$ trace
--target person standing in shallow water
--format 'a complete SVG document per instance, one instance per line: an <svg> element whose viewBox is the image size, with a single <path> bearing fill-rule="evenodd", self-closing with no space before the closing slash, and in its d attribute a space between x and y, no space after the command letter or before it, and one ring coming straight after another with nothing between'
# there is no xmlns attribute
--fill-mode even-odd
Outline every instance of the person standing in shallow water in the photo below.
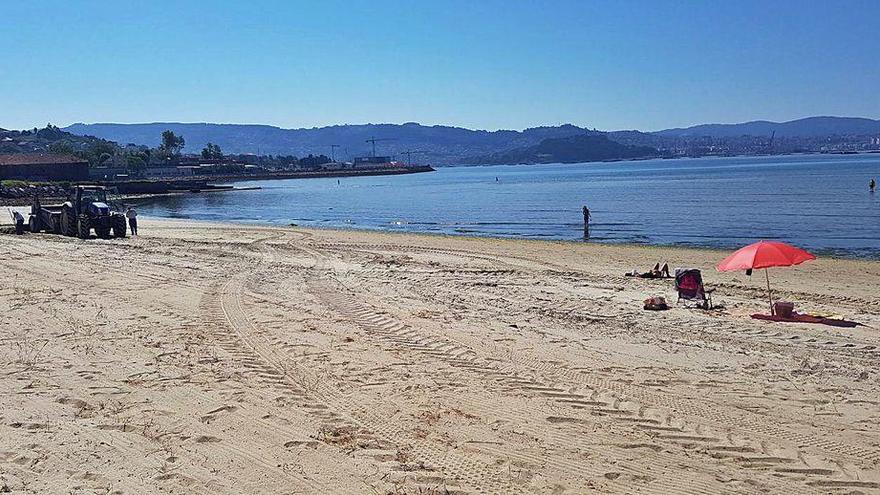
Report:
<svg viewBox="0 0 880 495"><path fill-rule="evenodd" d="M874 193L876 186L876 182L874 178L872 178L869 183L869 188L870 192Z"/></svg>
<svg viewBox="0 0 880 495"><path fill-rule="evenodd" d="M135 209L130 207L126 210L125 214L128 220L130 230L132 235L137 235L137 214Z"/></svg>
<svg viewBox="0 0 880 495"><path fill-rule="evenodd" d="M589 238L589 223L591 218L591 214L589 209L587 206L583 206L582 209L583 214L584 236L585 239Z"/></svg>

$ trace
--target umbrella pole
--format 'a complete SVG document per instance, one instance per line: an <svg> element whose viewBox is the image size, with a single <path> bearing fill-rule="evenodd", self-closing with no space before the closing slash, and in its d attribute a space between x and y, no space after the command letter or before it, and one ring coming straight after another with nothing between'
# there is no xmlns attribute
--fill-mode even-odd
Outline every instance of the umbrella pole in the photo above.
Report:
<svg viewBox="0 0 880 495"><path fill-rule="evenodd" d="M775 315L774 309L773 306L772 294L770 286L769 275L768 270L769 269L765 268L765 273L767 285L769 304L770 302L770 313L771 315Z"/></svg>

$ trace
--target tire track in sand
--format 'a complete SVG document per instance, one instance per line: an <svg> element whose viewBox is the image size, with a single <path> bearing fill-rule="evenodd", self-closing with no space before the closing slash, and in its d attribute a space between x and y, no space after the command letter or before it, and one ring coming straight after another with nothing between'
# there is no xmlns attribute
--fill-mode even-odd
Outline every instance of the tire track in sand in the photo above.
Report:
<svg viewBox="0 0 880 495"><path fill-rule="evenodd" d="M334 298L334 289L325 287L323 291L326 300L373 333L414 350L446 358L451 364L462 366L464 360L472 368L488 375L497 374L502 370L475 361L476 354L460 343L418 334L406 325L395 321L382 313L353 301L353 296ZM798 459L760 456L757 449L740 445L725 445L720 439L678 431L674 428L659 427L648 424L641 427L661 432L656 438L667 441L704 444L714 457L729 456L728 452L739 452L737 458L747 467L765 468L771 466L778 475L812 476L827 476L839 473L836 469L789 466ZM870 450L804 435L771 426L768 435L773 436L779 435L792 440L799 446L806 444L824 451L848 456L858 460L874 461L877 453ZM656 398L653 391L585 374L579 371L567 370L562 377L568 379L575 379L595 390L602 389L626 396L636 396L643 400ZM523 383L529 388L553 396L564 397L568 402L582 406L607 406L584 396L573 396L564 390L546 386L539 382L532 381ZM856 486L864 488L880 488L880 483L849 479L820 479L809 481L808 486ZM532 358L519 363L528 365L538 372L557 374L559 363L548 364ZM676 401L664 396L663 405L673 411L692 408L692 401ZM600 414L620 414L622 420L633 421L630 410L629 414L607 410L600 410ZM709 418L715 418L720 424L731 425L722 421L731 419L703 410L698 413L709 412ZM762 422L756 422L756 427L769 426ZM754 444L766 445L765 440ZM841 465L836 461L832 460L832 465ZM803 460L802 454L798 454L798 458ZM743 455L751 452L756 455Z"/></svg>
<svg viewBox="0 0 880 495"><path fill-rule="evenodd" d="M386 418L366 409L323 380L319 380L304 392L310 399L324 407L335 416L330 420L342 427L354 425L369 432L385 444L405 448L415 460L436 471L440 476L430 477L427 486L423 483L418 488L428 493L439 488L441 493L467 493L510 494L523 493L521 487L511 484L498 467L486 462L481 455L454 451L434 442L415 439L391 423ZM245 284L252 273L241 273L233 276L221 286L219 293L219 305L223 317L242 345L252 350L268 368L272 369L279 377L279 385L290 388L297 393L303 392L297 383L297 377L309 373L284 351L276 348L261 336L259 330L249 319L242 303L242 296ZM273 250L262 242L256 245L263 253L263 263L273 260Z"/></svg>
<svg viewBox="0 0 880 495"><path fill-rule="evenodd" d="M695 447L709 457L730 459L738 467L772 472L779 476L808 477L810 487L842 485L857 481L859 486L880 488L880 483L842 479L815 479L839 473L837 469L811 466L799 455L781 457L766 451L775 448L764 442L722 434L711 434L687 428L668 415L650 415L646 409L607 390L598 396L599 387L591 387L593 393L588 395L573 392L498 366L496 361L480 360L473 351L457 342L419 334L410 327L326 288L316 288L316 293L375 337L388 345L415 351L443 361L457 368L477 373L483 378L508 387L510 391L548 399L559 405L586 412L593 416L603 416L648 433L659 450L664 443ZM530 429L527 420L547 415L539 409L535 411L520 409L518 414L506 414L504 419L517 423L520 430L555 442L556 446L577 445L588 450L591 444L580 441L580 437L569 433L553 434L544 429ZM652 481L658 493L724 493L722 486L702 486L691 479L677 479L673 476L665 479ZM558 459L554 460L517 453L517 459L537 465L544 464L568 474L590 470L582 463L571 463ZM653 472L676 463L674 459L655 451L644 453L639 465L654 464ZM562 424L577 424L583 420L564 415L547 417L548 422ZM479 403L469 402L468 406L478 411L488 411ZM644 472L633 465L630 472L634 476L645 476ZM499 455L509 455L509 451L484 447ZM589 431L594 440L597 436L594 431Z"/></svg>
<svg viewBox="0 0 880 495"><path fill-rule="evenodd" d="M333 308L366 330L373 337L390 345L409 349L444 361L453 366L494 382L500 382L511 387L521 386L521 392L535 391L544 398L557 398L560 405L582 410L594 407L589 411L609 418L619 416L621 423L647 429L656 428L665 441L689 444L708 440L698 435L675 435L676 429L663 427L659 420L621 409L613 399L607 402L553 388L498 369L494 363L479 360L473 351L453 342L419 334L406 325L395 321L367 306L339 286L340 282L332 276L328 278L314 278L308 282L313 287L312 291ZM638 465L619 461L615 466L630 475L629 480L651 480L650 486L639 487L644 493L713 494L733 492L719 483L710 483L691 477L681 477L679 473L669 473L654 479L649 473L669 471L669 467L680 461L654 449L641 454ZM469 401L467 407L516 424L518 429L536 437L553 439L556 449L576 445L584 451L590 451L596 444L584 440L583 432L566 430L560 431L536 428L528 421L546 415L546 411L541 409L520 410L515 413L502 413L479 402ZM531 465L549 467L561 473L602 479L609 469L598 469L583 462L507 450L489 445L481 445L478 449L504 459L511 459ZM330 258L323 254L301 246L289 246L315 256L315 267L326 265ZM563 427L577 425L578 419L552 416L546 419ZM738 457L747 464L760 458L765 467L770 457L761 457L757 449L738 447L741 451L758 453L749 460L743 460L744 453ZM610 445L621 438L590 431L589 438L593 441L601 437ZM648 472L641 468L647 463L653 466ZM796 459L784 459L778 462L796 462ZM620 447L627 450L634 447L628 444ZM798 471L802 469L779 467Z"/></svg>
<svg viewBox="0 0 880 495"><path fill-rule="evenodd" d="M510 359L515 363L555 377L559 380L612 391L626 397L632 397L645 404L681 411L690 416L697 418L709 418L716 423L736 426L742 431L752 434L756 432L764 435L767 440L781 438L792 442L801 448L805 447L870 464L880 461L880 449L846 444L836 441L797 432L766 421L761 417L747 411L739 411L733 412L720 410L709 402L692 400L662 393L658 391L599 377L581 370L568 369L563 363L548 363L519 353L514 356L497 356L501 359ZM836 347L850 351L859 351L869 353L877 353L876 349L869 345L860 346L851 342L843 342L825 339L821 343L825 348ZM712 324L724 329L717 334L743 333L748 332L732 324L724 324L716 322ZM795 339L779 337L788 342L803 340L806 347L818 339ZM553 313L552 304L545 302L536 302L540 307L548 308L548 313ZM483 347L482 342L474 341L470 345ZM525 301L521 301L523 305L528 306ZM537 304L531 300L529 304ZM450 250L437 250L445 252Z"/></svg>

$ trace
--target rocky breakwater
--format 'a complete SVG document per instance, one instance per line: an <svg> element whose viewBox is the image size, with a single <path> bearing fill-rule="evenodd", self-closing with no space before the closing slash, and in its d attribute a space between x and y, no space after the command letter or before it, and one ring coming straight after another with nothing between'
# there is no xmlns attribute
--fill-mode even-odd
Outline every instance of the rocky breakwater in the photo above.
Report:
<svg viewBox="0 0 880 495"><path fill-rule="evenodd" d="M68 187L63 184L33 184L13 182L9 182L0 184L0 204L5 205L22 205L29 204L34 196L50 199L57 199L66 198Z"/></svg>

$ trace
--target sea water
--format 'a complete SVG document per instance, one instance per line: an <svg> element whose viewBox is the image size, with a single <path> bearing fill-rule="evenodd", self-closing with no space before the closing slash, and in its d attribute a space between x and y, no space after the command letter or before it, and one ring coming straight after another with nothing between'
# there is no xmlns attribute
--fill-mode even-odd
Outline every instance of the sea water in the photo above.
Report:
<svg viewBox="0 0 880 495"><path fill-rule="evenodd" d="M260 186L261 190L192 194L154 199L140 206L140 213L154 216L268 224L367 229L592 242L614 242L735 248L760 239L777 239L825 254L880 259L880 192L869 194L868 183L873 176L880 180L880 154L808 155L629 161L606 163L454 167L438 168L436 172L411 175L239 182L235 186ZM582 208L585 204L593 215L588 238L584 233Z"/></svg>

